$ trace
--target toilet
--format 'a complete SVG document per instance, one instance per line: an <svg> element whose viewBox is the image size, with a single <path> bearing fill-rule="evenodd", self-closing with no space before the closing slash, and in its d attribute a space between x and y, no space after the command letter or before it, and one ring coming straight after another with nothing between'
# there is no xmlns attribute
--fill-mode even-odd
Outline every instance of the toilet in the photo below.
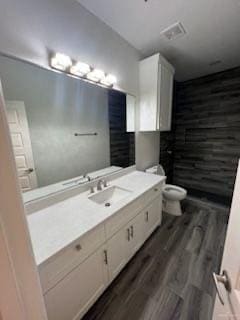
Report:
<svg viewBox="0 0 240 320"><path fill-rule="evenodd" d="M176 216L181 216L182 214L181 206L180 201L184 200L185 199L187 195L187 191L183 188L174 185L166 184L163 187L163 211L169 214ZM158 165L150 168L145 171L148 173L157 174L163 176L165 176L165 172L162 166Z"/></svg>

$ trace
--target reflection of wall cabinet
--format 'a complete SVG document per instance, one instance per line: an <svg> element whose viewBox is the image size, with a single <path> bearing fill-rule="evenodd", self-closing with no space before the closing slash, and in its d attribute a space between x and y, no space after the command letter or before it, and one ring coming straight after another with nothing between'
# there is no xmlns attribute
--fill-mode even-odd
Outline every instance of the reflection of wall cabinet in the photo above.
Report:
<svg viewBox="0 0 240 320"><path fill-rule="evenodd" d="M119 273L130 259L139 249L154 230L161 222L161 184L150 190L142 196L114 215L105 224L102 224L67 248L55 257L45 266L40 269L40 275L43 288L47 311L49 320L73 320L80 319ZM143 210L143 207L147 202L148 204Z"/></svg>
<svg viewBox="0 0 240 320"><path fill-rule="evenodd" d="M135 111L136 105L136 100L135 96L128 94L126 96L126 122L127 120L126 127L126 131L129 132L135 132L135 115L136 109Z"/></svg>
<svg viewBox="0 0 240 320"><path fill-rule="evenodd" d="M140 62L140 131L169 131L171 128L172 102L173 91L174 69L159 53L145 59Z"/></svg>

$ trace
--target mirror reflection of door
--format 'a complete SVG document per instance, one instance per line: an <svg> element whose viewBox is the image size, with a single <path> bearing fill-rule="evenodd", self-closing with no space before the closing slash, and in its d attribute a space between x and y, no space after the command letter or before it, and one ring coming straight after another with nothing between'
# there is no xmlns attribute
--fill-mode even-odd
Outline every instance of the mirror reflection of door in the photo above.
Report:
<svg viewBox="0 0 240 320"><path fill-rule="evenodd" d="M20 186L23 192L28 191L37 187L37 179L34 164L32 149L29 131L28 123L25 110L24 102L20 101L6 101L7 115L9 126L13 147L16 163Z"/></svg>

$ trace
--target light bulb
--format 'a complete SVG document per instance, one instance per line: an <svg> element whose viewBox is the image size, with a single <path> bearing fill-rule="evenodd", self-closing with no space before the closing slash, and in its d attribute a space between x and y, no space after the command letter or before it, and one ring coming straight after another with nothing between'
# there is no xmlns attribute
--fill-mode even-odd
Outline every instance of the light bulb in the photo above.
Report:
<svg viewBox="0 0 240 320"><path fill-rule="evenodd" d="M104 71L103 71L99 69L94 69L94 70L87 74L87 78L92 81L97 82L104 78L105 75Z"/></svg>
<svg viewBox="0 0 240 320"><path fill-rule="evenodd" d="M109 74L101 80L101 83L108 86L111 86L117 83L117 79L114 75L110 74Z"/></svg>
<svg viewBox="0 0 240 320"><path fill-rule="evenodd" d="M72 65L72 61L69 56L66 55L61 53L56 53L54 57L52 57L51 62L51 66L56 69L64 71L69 67Z"/></svg>
<svg viewBox="0 0 240 320"><path fill-rule="evenodd" d="M91 70L89 65L85 63L81 62L77 62L76 64L71 67L70 72L75 75L80 76L81 76L81 77L86 75L86 74L90 72L90 70Z"/></svg>

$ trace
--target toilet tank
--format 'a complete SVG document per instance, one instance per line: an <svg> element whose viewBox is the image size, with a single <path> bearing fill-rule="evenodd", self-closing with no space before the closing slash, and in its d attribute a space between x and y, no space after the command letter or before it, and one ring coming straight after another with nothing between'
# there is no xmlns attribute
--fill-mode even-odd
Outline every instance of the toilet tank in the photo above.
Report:
<svg viewBox="0 0 240 320"><path fill-rule="evenodd" d="M144 171L147 173L157 174L161 176L165 176L165 172L162 166L160 164L155 166L154 166L147 169Z"/></svg>

